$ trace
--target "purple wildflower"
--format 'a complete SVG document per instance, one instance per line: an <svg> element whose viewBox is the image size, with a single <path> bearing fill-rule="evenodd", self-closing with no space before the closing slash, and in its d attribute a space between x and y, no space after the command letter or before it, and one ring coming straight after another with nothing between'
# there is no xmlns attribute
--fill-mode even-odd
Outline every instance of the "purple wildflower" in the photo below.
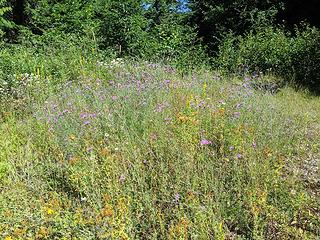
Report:
<svg viewBox="0 0 320 240"><path fill-rule="evenodd" d="M165 118L164 121L165 119L165 124L168 125L172 123L172 118Z"/></svg>
<svg viewBox="0 0 320 240"><path fill-rule="evenodd" d="M200 100L199 105L198 103L198 108L204 107L205 105L205 101L204 100Z"/></svg>
<svg viewBox="0 0 320 240"><path fill-rule="evenodd" d="M242 106L242 104L241 103L237 103L236 105L236 109L240 109Z"/></svg>
<svg viewBox="0 0 320 240"><path fill-rule="evenodd" d="M253 141L252 146L255 150L256 149L257 145L255 141Z"/></svg>
<svg viewBox="0 0 320 240"><path fill-rule="evenodd" d="M202 146L207 145L211 145L212 143L212 142L206 139L204 139L200 141L200 145Z"/></svg>
<svg viewBox="0 0 320 240"><path fill-rule="evenodd" d="M88 117L88 114L86 113L81 113L80 116L80 118L84 119Z"/></svg>
<svg viewBox="0 0 320 240"><path fill-rule="evenodd" d="M226 103L224 100L220 100L217 102L223 105L227 104Z"/></svg>
<svg viewBox="0 0 320 240"><path fill-rule="evenodd" d="M242 159L243 158L242 154L238 153L236 157L238 158L236 159Z"/></svg>
<svg viewBox="0 0 320 240"><path fill-rule="evenodd" d="M167 85L171 83L171 81L170 80L166 80L163 82Z"/></svg>
<svg viewBox="0 0 320 240"><path fill-rule="evenodd" d="M179 193L177 193L176 195L175 193L174 200L177 205L178 204L181 197Z"/></svg>
<svg viewBox="0 0 320 240"><path fill-rule="evenodd" d="M241 114L240 112L234 112L233 115L235 118L239 118Z"/></svg>
<svg viewBox="0 0 320 240"><path fill-rule="evenodd" d="M96 118L97 116L97 114L95 113L89 114L89 117L92 118Z"/></svg>
<svg viewBox="0 0 320 240"><path fill-rule="evenodd" d="M160 104L156 107L155 112L156 112L160 113L164 111L169 105L169 104L165 102Z"/></svg>
<svg viewBox="0 0 320 240"><path fill-rule="evenodd" d="M84 124L85 126L90 124L92 122L88 120L84 122Z"/></svg>
<svg viewBox="0 0 320 240"><path fill-rule="evenodd" d="M124 182L126 179L125 175L122 174L119 179L120 183L124 183Z"/></svg>

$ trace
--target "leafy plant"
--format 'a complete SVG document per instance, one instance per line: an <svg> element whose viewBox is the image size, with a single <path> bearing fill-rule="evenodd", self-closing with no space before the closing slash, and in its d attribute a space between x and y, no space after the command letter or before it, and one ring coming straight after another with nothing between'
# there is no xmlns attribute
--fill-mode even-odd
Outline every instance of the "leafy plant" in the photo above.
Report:
<svg viewBox="0 0 320 240"><path fill-rule="evenodd" d="M12 24L5 18L5 14L11 10L11 8L7 6L6 1L7 0L0 0L0 41L4 34L4 29L9 28L7 27L12 27Z"/></svg>
<svg viewBox="0 0 320 240"><path fill-rule="evenodd" d="M282 78L288 82L301 86L308 87L312 90L316 91L318 87L320 77L319 72L319 58L320 34L319 29L307 27L303 29L297 29L295 36L292 34L280 28L269 27L265 28L259 28L255 31L251 31L244 36L238 36L231 35L219 46L219 54L215 61L216 67L235 73L253 73L258 74L261 72L274 74Z"/></svg>
<svg viewBox="0 0 320 240"><path fill-rule="evenodd" d="M292 67L294 70L294 77L297 83L302 86L308 86L312 91L316 92L320 92L320 41L320 30L316 28L307 27L302 30L296 29L296 37L293 46L291 46L291 51Z"/></svg>

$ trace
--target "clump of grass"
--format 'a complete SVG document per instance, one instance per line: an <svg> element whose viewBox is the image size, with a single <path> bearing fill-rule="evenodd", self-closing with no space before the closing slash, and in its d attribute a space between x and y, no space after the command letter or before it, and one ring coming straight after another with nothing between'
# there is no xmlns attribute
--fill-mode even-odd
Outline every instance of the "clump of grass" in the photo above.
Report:
<svg viewBox="0 0 320 240"><path fill-rule="evenodd" d="M304 94L294 92L288 88L275 95L260 92L251 87L251 77L228 79L216 73L202 70L183 75L171 67L156 64L123 62L118 60L111 63L91 61L79 66L73 78L67 78L50 88L50 74L39 74L40 83L25 87L26 99L21 115L16 115L14 111L2 110L0 130L0 182L2 191L0 203L0 236L6 238L67 239L71 238L88 239L299 239L314 239L319 233L319 194L318 164L310 170L306 159L317 159L319 136L316 130L319 126L319 101L315 98L306 99Z"/></svg>

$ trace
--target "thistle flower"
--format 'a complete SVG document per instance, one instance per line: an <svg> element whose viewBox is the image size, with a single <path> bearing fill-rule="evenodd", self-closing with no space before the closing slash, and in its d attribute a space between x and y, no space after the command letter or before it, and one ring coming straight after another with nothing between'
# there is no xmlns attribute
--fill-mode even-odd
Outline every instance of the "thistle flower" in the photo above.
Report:
<svg viewBox="0 0 320 240"><path fill-rule="evenodd" d="M235 109L239 109L243 106L242 105L241 103L237 103L235 107L237 108Z"/></svg>
<svg viewBox="0 0 320 240"><path fill-rule="evenodd" d="M204 139L200 141L200 144L201 146L210 145L212 144L212 142L206 139Z"/></svg>
<svg viewBox="0 0 320 240"><path fill-rule="evenodd" d="M80 113L80 118L82 118L83 119L88 117L88 114L86 113Z"/></svg>

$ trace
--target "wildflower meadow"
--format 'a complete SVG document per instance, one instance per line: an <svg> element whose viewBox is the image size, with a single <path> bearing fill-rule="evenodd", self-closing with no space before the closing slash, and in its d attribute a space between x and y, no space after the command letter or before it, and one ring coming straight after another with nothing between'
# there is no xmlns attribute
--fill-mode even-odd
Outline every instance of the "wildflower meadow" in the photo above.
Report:
<svg viewBox="0 0 320 240"><path fill-rule="evenodd" d="M0 240L320 240L320 0L262 0L256 1L222 0L0 0Z"/></svg>
<svg viewBox="0 0 320 240"><path fill-rule="evenodd" d="M3 97L0 110L0 238L8 240L17 239L317 239L320 233L319 171L320 115L320 103L318 98L285 86L277 94L256 89L252 83L272 77L267 75L256 76L252 75L227 76L211 70L201 69L188 72L182 72L168 65L124 60L120 59L104 62L82 58L74 66L73 77L56 82L54 76L45 74L44 69L37 69L32 73L15 74L14 79L26 83L10 89L12 97Z"/></svg>

